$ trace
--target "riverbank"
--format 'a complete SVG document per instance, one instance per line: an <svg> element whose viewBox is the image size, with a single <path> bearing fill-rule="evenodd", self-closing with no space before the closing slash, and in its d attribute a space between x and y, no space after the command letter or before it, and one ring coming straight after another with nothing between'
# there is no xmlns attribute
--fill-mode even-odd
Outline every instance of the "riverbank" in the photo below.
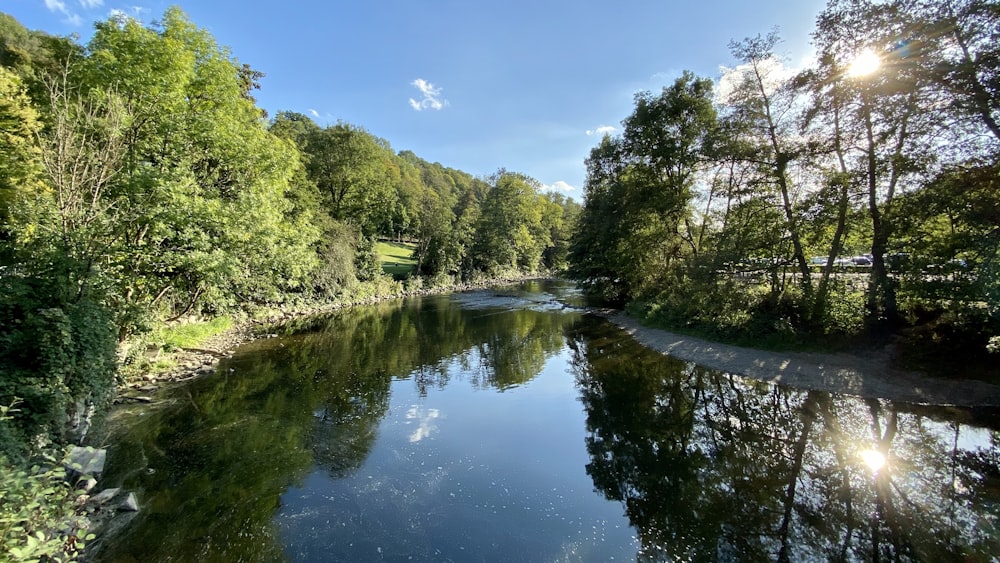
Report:
<svg viewBox="0 0 1000 563"><path fill-rule="evenodd" d="M1000 386L974 380L936 378L896 367L888 350L867 350L855 353L778 352L739 347L644 326L636 319L619 310L603 309L591 311L623 329L640 343L661 353L710 368L761 381L801 388L926 405L968 407L1000 407ZM208 339L197 348L183 349L167 353L176 367L165 371L145 373L127 382L119 392L118 402L149 401L149 395L164 385L181 382L214 373L220 359L230 356L241 343L274 336L281 325L295 319L327 314L350 307L415 296L480 290L540 278L530 276L523 278L497 279L461 285L424 288L356 301L331 303L279 311L261 319L238 323L225 332Z"/></svg>
<svg viewBox="0 0 1000 563"><path fill-rule="evenodd" d="M972 407L1000 407L1000 386L973 380L934 378L895 367L887 349L851 353L772 352L723 344L641 325L637 319L617 310L600 310L595 313L623 329L640 343L658 352L707 367L757 380L800 388L926 405Z"/></svg>
<svg viewBox="0 0 1000 563"><path fill-rule="evenodd" d="M165 385L184 382L215 373L217 365L221 359L231 356L239 345L252 341L276 336L281 326L293 320L324 315L356 306L371 305L384 301L437 294L475 291L539 279L552 279L547 276L537 274L523 277L497 278L446 286L424 287L356 300L312 304L307 306L281 309L270 313L259 319L246 320L234 323L228 330L206 339L196 347L184 348L171 351L155 351L156 359L172 364L171 368L160 370L141 370L138 375L127 380L118 390L115 403L140 402L150 402L152 394Z"/></svg>

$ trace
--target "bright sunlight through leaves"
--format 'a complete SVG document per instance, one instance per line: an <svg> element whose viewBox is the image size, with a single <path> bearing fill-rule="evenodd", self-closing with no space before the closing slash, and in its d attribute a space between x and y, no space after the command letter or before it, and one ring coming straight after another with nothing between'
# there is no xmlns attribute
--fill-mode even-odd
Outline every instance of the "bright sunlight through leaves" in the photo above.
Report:
<svg viewBox="0 0 1000 563"><path fill-rule="evenodd" d="M848 75L852 77L861 77L869 75L875 72L881 66L881 60L875 52L868 48L857 55L848 67Z"/></svg>
<svg viewBox="0 0 1000 563"><path fill-rule="evenodd" d="M870 449L861 452L860 456L865 464L870 468L873 473L876 473L886 465L886 458L881 452Z"/></svg>

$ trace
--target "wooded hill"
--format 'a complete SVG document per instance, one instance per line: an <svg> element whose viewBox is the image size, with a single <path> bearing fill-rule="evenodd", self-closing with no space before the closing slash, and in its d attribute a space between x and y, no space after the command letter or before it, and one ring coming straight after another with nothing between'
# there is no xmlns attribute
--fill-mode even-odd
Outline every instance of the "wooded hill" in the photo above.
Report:
<svg viewBox="0 0 1000 563"><path fill-rule="evenodd" d="M283 112L267 117L252 97L262 74L242 62L174 7L151 27L123 16L96 23L93 37L87 44L26 29L10 16L0 14L0 368L0 405L19 400L12 432L23 438L39 431L60 432L66 420L90 405L105 405L113 390L119 358L120 343L182 316L210 316L258 307L331 300L395 291L399 284L381 273L373 247L379 237L419 240L415 259L426 284L442 284L521 272L553 271L565 268L569 237L580 206L560 196L539 193L537 180L503 169L485 179L423 160L409 151L395 153L388 142L346 122L321 127L302 114Z"/></svg>

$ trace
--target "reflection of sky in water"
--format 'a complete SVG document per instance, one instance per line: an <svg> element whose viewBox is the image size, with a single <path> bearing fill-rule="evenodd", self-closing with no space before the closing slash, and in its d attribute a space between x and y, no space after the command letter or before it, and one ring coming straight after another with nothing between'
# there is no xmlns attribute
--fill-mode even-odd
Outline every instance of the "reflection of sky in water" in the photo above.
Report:
<svg viewBox="0 0 1000 563"><path fill-rule="evenodd" d="M126 487L137 491L146 507L106 561L171 560L324 561L416 560L605 561L648 557L652 560L775 560L781 547L781 531L787 531L790 560L830 560L847 548L846 559L872 560L873 529L885 547L896 536L915 550L900 558L916 560L991 560L982 554L999 553L996 433L963 411L922 408L784 388L709 371L643 350L615 327L581 314L539 314L558 303L550 295L503 290L427 298L377 314L373 308L343 313L323 331L282 340L284 347L250 347L222 365L221 374L178 389L180 399L129 423L131 463ZM888 453L888 464L875 476L860 454L875 449ZM469 312L447 304L468 303Z"/></svg>
<svg viewBox="0 0 1000 563"><path fill-rule="evenodd" d="M435 422L440 416L440 410L432 408L425 408L418 405L414 405L406 412L407 426L416 423L417 427L410 435L408 440L412 443L419 442L430 435L437 430L437 426Z"/></svg>
<svg viewBox="0 0 1000 563"><path fill-rule="evenodd" d="M619 505L593 493L593 483L586 473L585 424L572 377L565 372L565 352L548 360L531 384L507 389L504 393L488 392L478 368L482 358L474 353L442 360L431 372L449 374L449 384L431 386L422 394L411 377L393 381L390 406L378 429L379 439L357 472L335 480L320 468L281 496L281 508L274 521L286 543L286 552L291 560L366 560L432 561L499 560L522 561L589 561L634 560L639 545Z"/></svg>

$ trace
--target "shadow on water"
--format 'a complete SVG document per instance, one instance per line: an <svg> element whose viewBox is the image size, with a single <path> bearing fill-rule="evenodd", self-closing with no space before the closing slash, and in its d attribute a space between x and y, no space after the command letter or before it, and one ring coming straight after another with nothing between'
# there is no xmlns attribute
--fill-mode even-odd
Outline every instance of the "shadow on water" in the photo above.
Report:
<svg viewBox="0 0 1000 563"><path fill-rule="evenodd" d="M419 298L356 309L298 324L282 337L251 343L220 365L217 374L161 393L154 405L120 410L109 427L111 451L105 486L123 486L138 493L143 507L130 523L104 540L93 557L99 561L463 560L605 561L615 555L644 561L785 560L989 560L1000 552L1000 441L994 412L931 409L779 387L700 368L645 350L623 332L566 304L579 295L563 284L536 283L492 292Z"/></svg>

